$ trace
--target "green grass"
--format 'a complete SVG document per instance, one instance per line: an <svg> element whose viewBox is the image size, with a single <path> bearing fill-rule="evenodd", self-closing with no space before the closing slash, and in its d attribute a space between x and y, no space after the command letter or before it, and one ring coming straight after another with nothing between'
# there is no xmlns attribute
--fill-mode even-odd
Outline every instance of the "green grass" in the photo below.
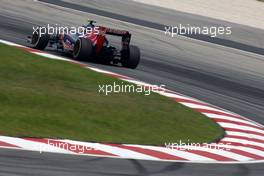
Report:
<svg viewBox="0 0 264 176"><path fill-rule="evenodd" d="M223 130L216 124L206 117L167 98L154 93L149 96L143 96L142 94L130 93L111 94L107 96L98 93L98 84L113 84L113 82L122 83L121 81L80 67L63 61L50 60L13 47L0 44L0 127L0 135L40 137L65 138L77 140L122 143L155 144L161 145L165 143L190 140L192 142L204 142L211 141L219 137L223 134Z"/></svg>

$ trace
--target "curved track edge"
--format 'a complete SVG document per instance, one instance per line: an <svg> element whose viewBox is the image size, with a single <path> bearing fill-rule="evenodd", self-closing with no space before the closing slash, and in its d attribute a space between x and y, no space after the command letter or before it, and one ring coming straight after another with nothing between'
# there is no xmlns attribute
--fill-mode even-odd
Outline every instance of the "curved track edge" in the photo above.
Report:
<svg viewBox="0 0 264 176"><path fill-rule="evenodd" d="M178 146L171 145L170 147L160 146L137 145L125 144L113 144L86 142L75 141L65 139L61 140L57 139L25 138L18 138L14 137L0 136L0 148L4 148L45 152L59 153L77 155L83 155L127 159L147 160L173 162L207 163L224 163L228 164L239 163L255 163L264 162L264 126L232 112L220 108L188 96L167 89L165 90L156 90L155 92L159 94L170 98L177 102L195 110L205 115L223 128L225 132L225 136L215 143L208 144L199 146L190 144L186 145ZM77 64L84 68L88 69L132 83L143 86L151 87L152 85L146 83L129 77L93 67L82 63L34 49L14 43L0 39L0 43L20 48L29 52L35 54L51 59L62 60Z"/></svg>

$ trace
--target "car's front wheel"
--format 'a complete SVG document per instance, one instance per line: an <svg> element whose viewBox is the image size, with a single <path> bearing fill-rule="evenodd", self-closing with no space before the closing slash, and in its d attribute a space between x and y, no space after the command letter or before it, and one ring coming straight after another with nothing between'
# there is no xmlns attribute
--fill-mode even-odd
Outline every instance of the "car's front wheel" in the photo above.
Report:
<svg viewBox="0 0 264 176"><path fill-rule="evenodd" d="M76 42L74 46L73 53L73 57L75 60L79 60L86 61L90 59L92 54L93 48L93 46L91 40L87 38L79 38Z"/></svg>
<svg viewBox="0 0 264 176"><path fill-rule="evenodd" d="M41 35L39 30L35 32L34 32L31 39L31 43L33 48L41 50L45 49L49 42L50 36L49 34L43 34Z"/></svg>

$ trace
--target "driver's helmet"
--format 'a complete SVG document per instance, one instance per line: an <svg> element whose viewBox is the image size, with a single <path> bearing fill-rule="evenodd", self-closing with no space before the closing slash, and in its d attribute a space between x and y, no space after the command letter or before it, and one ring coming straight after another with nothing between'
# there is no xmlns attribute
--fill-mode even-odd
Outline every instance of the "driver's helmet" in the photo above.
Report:
<svg viewBox="0 0 264 176"><path fill-rule="evenodd" d="M92 20L88 20L89 23L87 25L83 25L82 28L85 29L90 28L92 29L96 26L93 24L97 22L93 20Z"/></svg>
<svg viewBox="0 0 264 176"><path fill-rule="evenodd" d="M91 27L94 28L96 26L93 24L97 22L94 20L88 20L89 24L88 22L87 27Z"/></svg>

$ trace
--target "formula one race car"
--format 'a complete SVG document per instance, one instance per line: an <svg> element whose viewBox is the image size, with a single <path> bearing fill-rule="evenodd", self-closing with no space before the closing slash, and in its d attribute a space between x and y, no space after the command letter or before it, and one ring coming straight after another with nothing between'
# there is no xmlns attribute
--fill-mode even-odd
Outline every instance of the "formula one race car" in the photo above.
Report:
<svg viewBox="0 0 264 176"><path fill-rule="evenodd" d="M108 64L112 63L115 64L121 63L125 67L134 69L138 66L140 59L140 49L136 46L130 45L131 35L128 31L109 28L101 26L95 26L94 23L96 22L91 20L87 25L81 27L82 31L79 31L73 34L72 32L67 32L52 34L48 34L47 30L43 33L40 28L34 31L32 35L28 37L28 42L31 43L32 47L36 49L43 50L48 46L62 52L71 54L75 60L86 61L95 61L102 62ZM110 45L106 35L118 36L122 38L121 43L121 49Z"/></svg>

